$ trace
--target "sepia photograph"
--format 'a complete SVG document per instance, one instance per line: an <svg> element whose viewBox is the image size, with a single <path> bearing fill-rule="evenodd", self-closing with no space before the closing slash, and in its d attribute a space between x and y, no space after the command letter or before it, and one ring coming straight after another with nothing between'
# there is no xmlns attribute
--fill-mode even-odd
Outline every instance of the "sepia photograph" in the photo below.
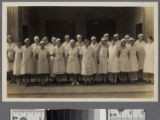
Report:
<svg viewBox="0 0 160 120"><path fill-rule="evenodd" d="M2 87L3 101L87 101L157 101L158 99L158 2L81 2L2 2L2 9L3 14L2 19Z"/></svg>

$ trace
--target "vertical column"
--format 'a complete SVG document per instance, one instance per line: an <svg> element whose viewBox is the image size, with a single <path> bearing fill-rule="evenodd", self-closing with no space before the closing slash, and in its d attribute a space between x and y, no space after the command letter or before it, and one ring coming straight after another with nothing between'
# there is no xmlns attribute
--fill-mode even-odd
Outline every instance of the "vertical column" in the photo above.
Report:
<svg viewBox="0 0 160 120"><path fill-rule="evenodd" d="M152 7L147 7L143 8L143 14L144 12L143 16L144 14L143 19L143 32L146 40L146 37L150 35L153 36L154 36L154 8Z"/></svg>
<svg viewBox="0 0 160 120"><path fill-rule="evenodd" d="M20 28L19 21L19 8L17 7L8 7L7 10L7 34L9 34L13 36L14 41L20 40L19 39L19 26Z"/></svg>

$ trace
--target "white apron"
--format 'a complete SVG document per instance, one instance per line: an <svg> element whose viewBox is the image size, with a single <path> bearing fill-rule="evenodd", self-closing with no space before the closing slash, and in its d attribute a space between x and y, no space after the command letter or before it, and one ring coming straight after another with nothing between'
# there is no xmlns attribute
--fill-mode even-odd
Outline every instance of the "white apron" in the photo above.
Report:
<svg viewBox="0 0 160 120"><path fill-rule="evenodd" d="M143 72L146 73L154 73L154 43L149 44L151 43L147 43L145 46L145 54L144 67Z"/></svg>
<svg viewBox="0 0 160 120"><path fill-rule="evenodd" d="M15 58L13 68L13 74L16 75L21 75L21 70L22 56L22 48L15 47L14 49L15 53Z"/></svg>
<svg viewBox="0 0 160 120"><path fill-rule="evenodd" d="M64 74L65 72L65 66L64 53L65 53L64 48L63 46L58 47L56 46L54 50L55 57L53 65L53 74Z"/></svg>
<svg viewBox="0 0 160 120"><path fill-rule="evenodd" d="M37 55L40 48L40 47L39 43L38 45L35 43L33 43L32 46L33 58L32 56L33 60L33 74L37 74L37 68L38 60L36 58L36 53Z"/></svg>
<svg viewBox="0 0 160 120"><path fill-rule="evenodd" d="M82 56L82 65L81 74L84 75L91 75L96 73L96 68L94 58L94 51L92 47L91 46L87 47L84 46L83 49L82 48L80 53Z"/></svg>
<svg viewBox="0 0 160 120"><path fill-rule="evenodd" d="M101 46L99 54L99 59L98 72L100 74L107 74L108 72L108 47L105 47L101 45Z"/></svg>
<svg viewBox="0 0 160 120"><path fill-rule="evenodd" d="M23 46L22 47L22 58L21 73L24 74L33 74L33 62L32 59L33 61L32 56L32 47L30 46L26 47L25 45Z"/></svg>
<svg viewBox="0 0 160 120"><path fill-rule="evenodd" d="M71 74L79 74L80 72L80 65L78 57L78 49L76 47L72 48L71 47L69 48L68 49L66 54L68 55L67 63L66 67L67 65L66 69L66 73Z"/></svg>
<svg viewBox="0 0 160 120"><path fill-rule="evenodd" d="M40 74L45 74L49 73L49 65L48 54L48 50L46 48L42 49L40 47L38 54L38 60L37 73Z"/></svg>
<svg viewBox="0 0 160 120"><path fill-rule="evenodd" d="M10 62L9 59L12 60L14 60L14 49L16 46L16 44L14 43L10 43L12 44L7 44L7 72L13 71L13 62Z"/></svg>

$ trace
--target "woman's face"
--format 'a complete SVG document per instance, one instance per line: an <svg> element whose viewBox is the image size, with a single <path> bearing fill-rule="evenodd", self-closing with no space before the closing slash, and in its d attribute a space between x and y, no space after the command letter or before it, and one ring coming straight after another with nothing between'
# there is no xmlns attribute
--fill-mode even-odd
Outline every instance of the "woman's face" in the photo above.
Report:
<svg viewBox="0 0 160 120"><path fill-rule="evenodd" d="M51 41L53 45L54 45L58 44L56 42L56 38L52 38Z"/></svg>
<svg viewBox="0 0 160 120"><path fill-rule="evenodd" d="M117 40L120 38L117 36L114 38Z"/></svg>
<svg viewBox="0 0 160 120"><path fill-rule="evenodd" d="M90 44L90 43L87 39L85 46L86 45L87 48Z"/></svg>
<svg viewBox="0 0 160 120"><path fill-rule="evenodd" d="M70 38L69 36L65 36L65 41L69 42Z"/></svg>
<svg viewBox="0 0 160 120"><path fill-rule="evenodd" d="M75 46L75 42L71 42L71 47L73 48Z"/></svg>
<svg viewBox="0 0 160 120"><path fill-rule="evenodd" d="M126 41L122 41L124 42L121 42L121 45L124 47L126 45Z"/></svg>
<svg viewBox="0 0 160 120"><path fill-rule="evenodd" d="M61 46L61 41L57 41L57 45L60 46Z"/></svg>
<svg viewBox="0 0 160 120"><path fill-rule="evenodd" d="M91 41L94 45L96 43L96 39L94 37L92 40L91 38Z"/></svg>
<svg viewBox="0 0 160 120"><path fill-rule="evenodd" d="M112 42L113 46L114 45L116 41L113 39Z"/></svg>
<svg viewBox="0 0 160 120"><path fill-rule="evenodd" d="M42 50L43 48L44 50L45 45L43 42L41 45Z"/></svg>
<svg viewBox="0 0 160 120"><path fill-rule="evenodd" d="M48 38L47 38L44 40L47 45L48 43Z"/></svg>
<svg viewBox="0 0 160 120"><path fill-rule="evenodd" d="M109 36L105 36L103 37L107 40L109 40Z"/></svg>
<svg viewBox="0 0 160 120"><path fill-rule="evenodd" d="M135 42L133 41L135 40L131 40L130 43L132 46L133 46Z"/></svg>
<svg viewBox="0 0 160 120"><path fill-rule="evenodd" d="M28 42L27 40L25 44L28 46L30 45L30 41L28 39Z"/></svg>
<svg viewBox="0 0 160 120"><path fill-rule="evenodd" d="M12 42L12 38L10 37L7 38L8 43L11 43Z"/></svg>
<svg viewBox="0 0 160 120"><path fill-rule="evenodd" d="M143 38L144 37L140 36L138 37L141 42L143 39Z"/></svg>
<svg viewBox="0 0 160 120"><path fill-rule="evenodd" d="M35 43L39 43L39 37L35 37L34 39Z"/></svg>
<svg viewBox="0 0 160 120"><path fill-rule="evenodd" d="M104 46L106 44L106 40L103 40L101 41Z"/></svg>
<svg viewBox="0 0 160 120"><path fill-rule="evenodd" d="M78 36L77 39L78 42L82 42L82 37L80 36Z"/></svg>

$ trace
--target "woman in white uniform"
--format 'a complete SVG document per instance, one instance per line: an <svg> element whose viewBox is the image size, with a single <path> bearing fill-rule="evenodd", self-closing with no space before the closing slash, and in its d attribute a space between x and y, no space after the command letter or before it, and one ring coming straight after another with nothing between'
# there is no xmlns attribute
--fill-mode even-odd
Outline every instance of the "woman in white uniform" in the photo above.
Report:
<svg viewBox="0 0 160 120"><path fill-rule="evenodd" d="M24 42L26 43L24 44L26 45L22 46L22 59L21 72L24 77L24 80L26 81L24 81L27 87L31 85L31 76L33 73L33 63L32 59L33 55L32 48L30 44L30 39L28 38L26 38Z"/></svg>
<svg viewBox="0 0 160 120"><path fill-rule="evenodd" d="M101 45L99 49L99 55L97 56L99 56L98 60L99 58L98 63L99 61L98 70L98 74L100 74L101 80L106 83L108 82L108 56L109 58L108 54L109 56L108 51L108 47L107 42L104 38L103 36L101 39Z"/></svg>
<svg viewBox="0 0 160 120"><path fill-rule="evenodd" d="M77 48L75 46L75 42L72 38L70 42L70 46L67 50L66 53L66 55L68 59L67 60L66 69L66 73L69 74L70 78L74 78L72 80L72 82L73 80L72 85L79 85L78 78L78 74L80 74L80 69L79 56L79 52Z"/></svg>
<svg viewBox="0 0 160 120"><path fill-rule="evenodd" d="M17 41L17 45L14 49L15 55L14 56L16 57L14 57L13 72L14 76L16 76L16 80L19 82L19 85L23 84L23 78L22 80L21 70L22 56L22 49L21 44L22 46L21 41Z"/></svg>
<svg viewBox="0 0 160 120"><path fill-rule="evenodd" d="M38 62L36 58L36 54L37 54L40 48L39 40L39 36L34 36L34 43L30 46L32 47L33 57L32 56L33 60L33 75L35 76L33 76L35 79L36 82L38 78L37 73L37 66Z"/></svg>
<svg viewBox="0 0 160 120"><path fill-rule="evenodd" d="M109 77L110 76L109 78L112 84L113 83L117 83L118 72L119 73L120 72L119 59L120 48L116 43L115 39L112 39L111 46L110 44L108 49L109 53L108 66Z"/></svg>
<svg viewBox="0 0 160 120"><path fill-rule="evenodd" d="M84 43L82 37L82 35L78 34L76 37L77 43L76 41L76 46L78 49L79 52L84 46ZM78 79L79 82L83 81L82 75L80 74L79 75L79 79L78 77L79 81ZM81 62L82 64L82 60L80 56L79 60L80 62L80 69L82 67Z"/></svg>
<svg viewBox="0 0 160 120"><path fill-rule="evenodd" d="M7 80L11 82L11 83L15 82L13 74L13 69L14 55L14 49L16 46L16 44L14 43L11 35L8 35L7 38Z"/></svg>
<svg viewBox="0 0 160 120"><path fill-rule="evenodd" d="M95 83L98 79L98 66L97 61L98 63L97 59L98 61L98 56L99 54L98 53L100 46L99 42L98 44L96 38L97 37L93 36L91 38L91 45L89 45L93 48L94 52L94 57L96 69L96 74L93 75L94 79L93 83L94 81Z"/></svg>
<svg viewBox="0 0 160 120"><path fill-rule="evenodd" d="M123 39L121 41L120 58L119 56L120 64L120 71L121 75L120 73L121 77L121 82L125 84L126 82L127 84L127 79L129 82L130 78L129 74L131 70L130 69L129 53L129 49L126 45L126 41L127 40Z"/></svg>
<svg viewBox="0 0 160 120"><path fill-rule="evenodd" d="M54 62L53 65L53 74L57 75L56 76L56 79L59 85L60 82L62 82L62 79L65 72L65 59L64 61L65 51L63 45L62 47L61 39L59 38L57 38L56 43L57 41L57 46L55 48L53 52L53 56L55 56Z"/></svg>
<svg viewBox="0 0 160 120"><path fill-rule="evenodd" d="M143 81L143 70L144 64L145 52L144 47L146 43L145 43L144 39L144 35L143 34L139 34L138 36L138 40L134 43L138 46L139 51L138 58L139 69L138 74L138 79L139 81Z"/></svg>
<svg viewBox="0 0 160 120"><path fill-rule="evenodd" d="M50 73L50 77L52 80L52 82L56 82L56 77L53 73L53 69L54 65L53 67L55 57L53 56L52 55L55 48L57 44L56 41L56 37L53 36L51 39L51 45L49 53L50 53L49 61L49 65L50 71L49 69Z"/></svg>
<svg viewBox="0 0 160 120"><path fill-rule="evenodd" d="M40 77L41 83L41 85L45 85L45 79L47 79L49 72L49 53L47 49L46 47L45 49L45 41L41 41L40 44L41 47L40 48L37 54L38 63L37 68L37 72Z"/></svg>
<svg viewBox="0 0 160 120"><path fill-rule="evenodd" d="M138 79L138 73L139 69L138 58L139 50L136 44L135 45L135 41L134 38L130 37L132 38L129 38L130 43L129 52L129 57L131 69L130 78L131 76L130 80L131 78L131 82L136 82Z"/></svg>
<svg viewBox="0 0 160 120"><path fill-rule="evenodd" d="M90 41L87 39L85 39L85 46L81 49L80 54L82 58L82 64L81 73L84 77L85 86L86 85L91 84L93 79L93 74L97 73L96 72L96 68L94 58L94 51L92 47L90 45Z"/></svg>
<svg viewBox="0 0 160 120"><path fill-rule="evenodd" d="M126 41L126 47L130 47L130 43L129 40L130 36L129 35L125 35L124 37Z"/></svg>
<svg viewBox="0 0 160 120"><path fill-rule="evenodd" d="M70 36L69 35L65 35L64 37L64 41L66 41L61 45L63 46L65 51L67 51L69 49L70 45ZM67 82L70 82L70 79L68 78L70 78L68 74L66 73L65 72L66 79L67 77ZM67 64L67 56L65 56L65 65L68 65ZM65 67L66 67L67 66L65 66Z"/></svg>
<svg viewBox="0 0 160 120"><path fill-rule="evenodd" d="M144 79L145 81L153 83L154 81L154 41L152 37L150 35L147 40L147 42L144 48L145 49L145 53L144 66L143 70L144 74Z"/></svg>
<svg viewBox="0 0 160 120"><path fill-rule="evenodd" d="M119 39L119 35L118 34L114 34L113 38L115 39L117 45L120 46L121 46L121 40Z"/></svg>

